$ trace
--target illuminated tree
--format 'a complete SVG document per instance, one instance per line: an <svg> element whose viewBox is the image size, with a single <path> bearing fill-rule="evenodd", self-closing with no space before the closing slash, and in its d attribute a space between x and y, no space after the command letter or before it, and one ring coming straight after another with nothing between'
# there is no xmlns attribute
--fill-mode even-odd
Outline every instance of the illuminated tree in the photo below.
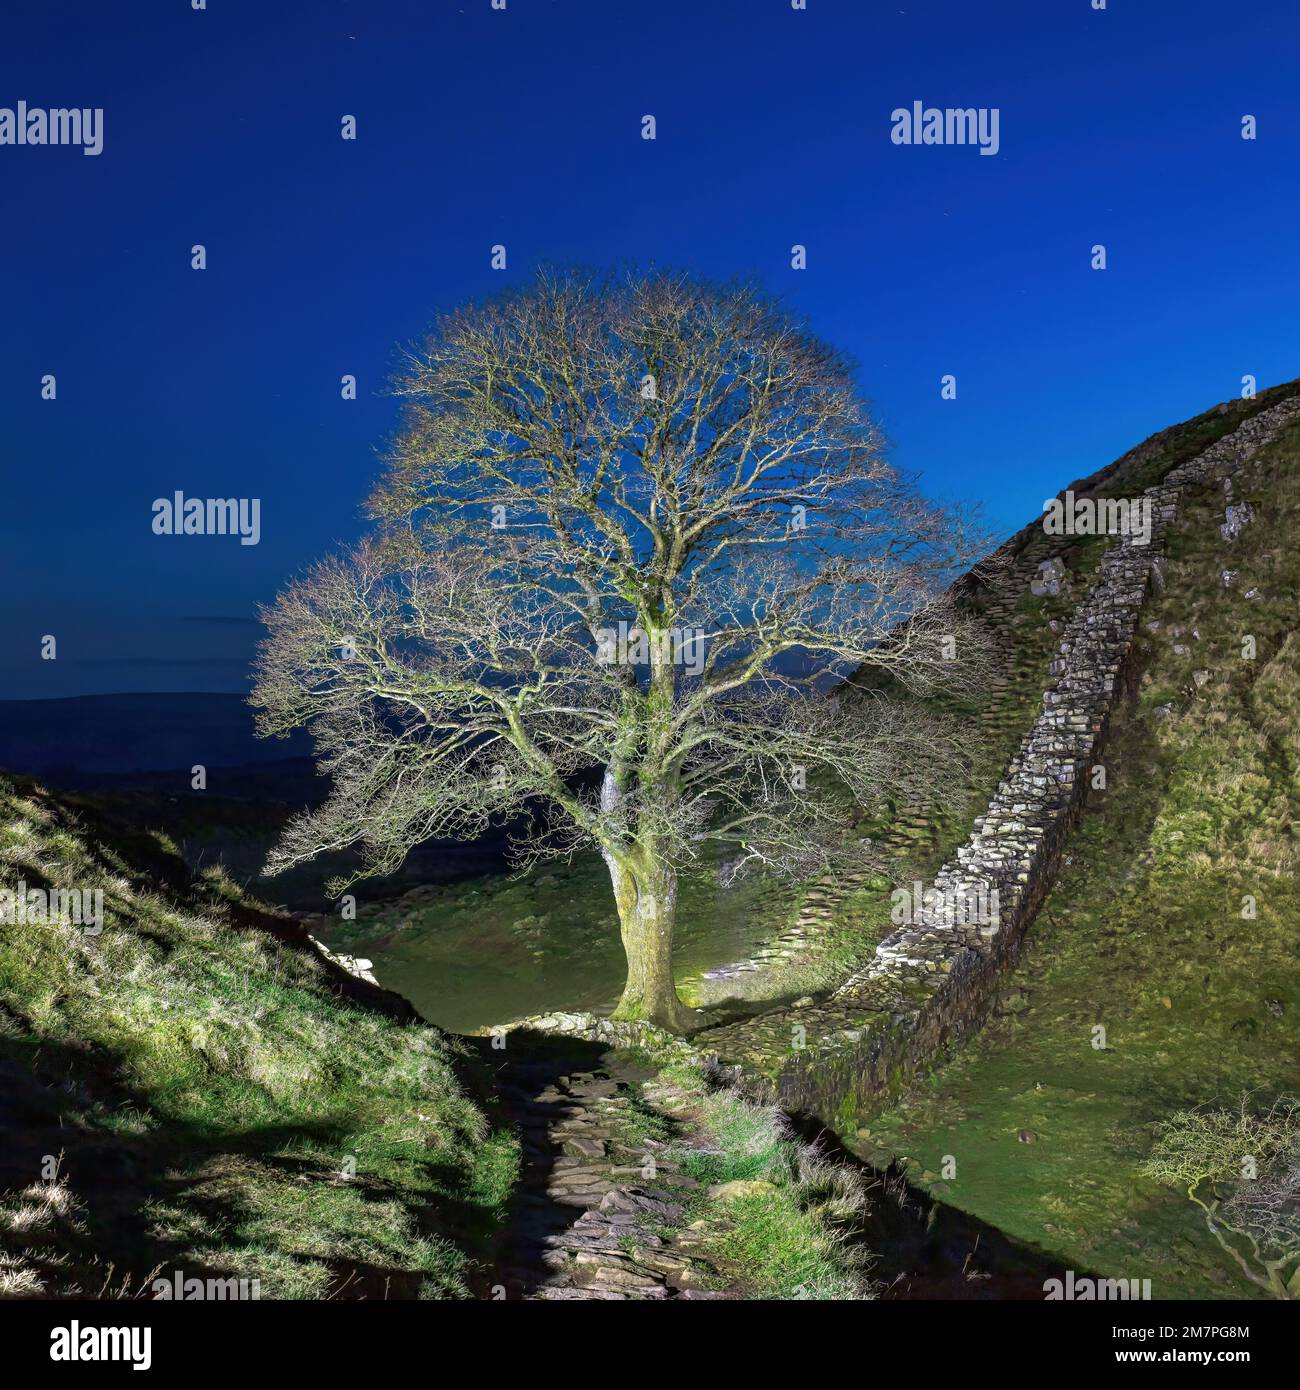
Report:
<svg viewBox="0 0 1300 1390"><path fill-rule="evenodd" d="M536 856L594 844L608 865L629 972L617 1015L683 1030L692 1020L675 991L671 961L679 878L718 844L724 880L756 867L806 876L863 849L845 830L855 813L894 799L927 803L961 788L962 739L925 701L981 679L983 648L945 592L983 544L952 511L927 501L890 464L845 360L756 290L665 275L608 279L568 273L446 317L405 362L397 385L407 410L372 505L377 534L348 554L324 561L269 608L255 696L264 734L310 725L334 790L327 802L293 821L269 866L275 872L326 850L359 847L366 873L393 870L412 846L431 836L466 838L544 804L548 820L521 850ZM859 689L840 682L857 671L887 676Z"/></svg>

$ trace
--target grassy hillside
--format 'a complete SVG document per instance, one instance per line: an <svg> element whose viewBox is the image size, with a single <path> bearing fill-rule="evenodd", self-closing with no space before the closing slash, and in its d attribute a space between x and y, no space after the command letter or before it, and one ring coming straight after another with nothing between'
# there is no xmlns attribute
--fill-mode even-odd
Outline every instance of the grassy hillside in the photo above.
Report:
<svg viewBox="0 0 1300 1390"><path fill-rule="evenodd" d="M156 1273L258 1279L263 1297L465 1296L476 1256L499 1216L515 1172L518 1146L467 1093L461 1075L467 1061L441 1032L409 1018L391 996L343 976L307 947L297 925L246 906L219 873L193 880L164 836L100 837L38 786L0 782L0 887L102 889L105 921L98 935L61 922L0 922L0 1289L11 1294L139 1293Z"/></svg>
<svg viewBox="0 0 1300 1390"><path fill-rule="evenodd" d="M0 926L0 1297L148 1297L154 1279L257 1280L260 1298L461 1298L488 1293L504 1233L519 1222L520 1137L467 1045L418 1020L405 1000L344 974L311 948L297 923L252 904L217 870L195 879L166 835L130 828L116 805L99 817L94 798L78 798L77 809L33 783L0 780L0 890L103 892L102 930L65 921L15 921L7 898ZM689 1198L690 1243L732 1298L869 1297L860 1250L844 1240L863 1204L859 1185L790 1137L777 1115L711 1086L701 1072L656 1064L632 1107L642 1137L673 1137L671 1158L708 1185L744 1177L751 1187L740 1202L701 1186ZM553 1205L545 1215L559 1229L576 1213ZM528 1161L548 1170L534 1126Z"/></svg>
<svg viewBox="0 0 1300 1390"><path fill-rule="evenodd" d="M1095 794L1057 886L1030 934L1023 964L1003 989L997 1018L973 1045L901 1105L873 1121L860 1147L905 1156L939 1196L1064 1259L1077 1270L1152 1279L1155 1297L1250 1297L1258 1294L1217 1247L1187 1198L1140 1173L1155 1123L1184 1106L1216 1102L1231 1106L1248 1090L1263 1102L1300 1084L1300 741L1294 720L1300 684L1300 565L1294 539L1300 524L1300 430L1292 430L1235 477L1231 495L1208 489L1187 504L1170 539L1166 586L1142 615L1142 672L1137 698L1116 720L1107 759L1108 789ZM1246 501L1255 515L1235 541L1220 535L1227 504ZM956 1160L955 1179L939 1181L945 1155ZM1242 656L1245 635L1255 638L1255 659ZM1096 1025L1105 1027L1105 1050L1094 1047Z"/></svg>

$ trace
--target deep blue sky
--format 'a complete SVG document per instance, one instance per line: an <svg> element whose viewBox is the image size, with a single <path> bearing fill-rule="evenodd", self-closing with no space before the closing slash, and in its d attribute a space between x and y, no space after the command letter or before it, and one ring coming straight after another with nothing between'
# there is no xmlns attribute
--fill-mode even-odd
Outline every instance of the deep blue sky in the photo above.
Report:
<svg viewBox="0 0 1300 1390"><path fill-rule="evenodd" d="M1008 531L1038 513L1043 498L1160 428L1237 393L1247 371L1263 385L1300 375L1300 7L1292 0L1114 0L1100 13L1086 0L810 0L804 13L779 0L510 0L503 14L481 0L214 0L199 14L184 0L42 0L4 15L0 105L105 107L105 151L0 147L0 518L0 697L110 691L244 688L255 604L335 542L352 537L396 403L381 393L396 344L414 338L438 311L529 274L537 262L682 264L719 277L750 273L806 310L819 332L854 354L902 466L920 471L935 494L986 499L990 519ZM189 495L261 497L262 543L152 535L150 502L180 487ZM1000 108L1001 152L892 145L889 112L912 103ZM507 245L509 272L490 271L489 247ZM358 376L360 400L339 399L342 373ZM1092 243L1107 244L1110 269L1089 269ZM42 634L58 636L58 661L38 659ZM43 373L57 374L58 401L38 399ZM789 269L792 243L808 245L808 270ZM193 243L208 246L209 270L189 269ZM343 114L359 118L357 142L338 138ZM958 376L958 400L940 400L942 374ZM1239 138L1244 113L1259 118L1258 141ZM642 114L657 116L658 141L640 139Z"/></svg>

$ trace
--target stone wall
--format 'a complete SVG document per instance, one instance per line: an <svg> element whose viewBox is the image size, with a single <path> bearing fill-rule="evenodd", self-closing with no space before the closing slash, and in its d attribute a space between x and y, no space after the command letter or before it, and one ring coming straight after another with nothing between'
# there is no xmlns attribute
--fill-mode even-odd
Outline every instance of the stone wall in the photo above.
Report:
<svg viewBox="0 0 1300 1390"><path fill-rule="evenodd" d="M694 1042L716 1052L721 1061L737 1066L749 1089L794 1111L814 1114L827 1122L851 1123L857 1111L896 1089L982 1023L989 1009L996 979L1014 958L1026 929L1055 880L1062 849L1082 807L1091 768L1101 761L1109 716L1124 690L1139 615L1151 583L1162 583L1164 535L1185 490L1227 477L1258 449L1300 418L1300 399L1292 397L1259 412L1141 495L1151 503L1152 525L1149 544L1125 534L1106 549L1095 581L1062 634L1042 709L965 846L934 877L935 903L881 942L871 960L830 997L701 1034ZM997 913L968 910L972 902L988 908L996 901Z"/></svg>

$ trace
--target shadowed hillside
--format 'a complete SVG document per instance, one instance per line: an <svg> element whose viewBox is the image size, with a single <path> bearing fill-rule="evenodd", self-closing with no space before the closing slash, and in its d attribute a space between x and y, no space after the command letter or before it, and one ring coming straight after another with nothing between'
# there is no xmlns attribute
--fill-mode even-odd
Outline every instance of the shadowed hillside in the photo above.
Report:
<svg viewBox="0 0 1300 1390"><path fill-rule="evenodd" d="M219 873L194 880L164 836L147 832L104 840L37 785L0 784L0 852L4 888L103 893L99 932L62 921L0 921L0 1282L9 1294L139 1294L153 1274L256 1279L265 1297L466 1296L469 1267L513 1181L516 1146L464 1089L465 1054L440 1032L417 1021L403 1001L341 973L319 956L296 923L247 906Z"/></svg>
<svg viewBox="0 0 1300 1390"><path fill-rule="evenodd" d="M194 878L164 833L129 827L117 803L103 816L84 798L77 812L36 783L0 780L0 1297L151 1297L155 1280L238 1281L260 1298L459 1299L504 1288L512 1298L739 1297L856 1299L870 1296L862 1247L845 1243L866 1205L861 1180L794 1139L779 1113L753 1106L669 1050L656 1058L517 1035L505 1057L425 1025L405 1000L345 971L315 949L298 922L252 903L218 869ZM744 1177L744 1203L719 1196L711 1186ZM45 894L72 893L50 912Z"/></svg>

